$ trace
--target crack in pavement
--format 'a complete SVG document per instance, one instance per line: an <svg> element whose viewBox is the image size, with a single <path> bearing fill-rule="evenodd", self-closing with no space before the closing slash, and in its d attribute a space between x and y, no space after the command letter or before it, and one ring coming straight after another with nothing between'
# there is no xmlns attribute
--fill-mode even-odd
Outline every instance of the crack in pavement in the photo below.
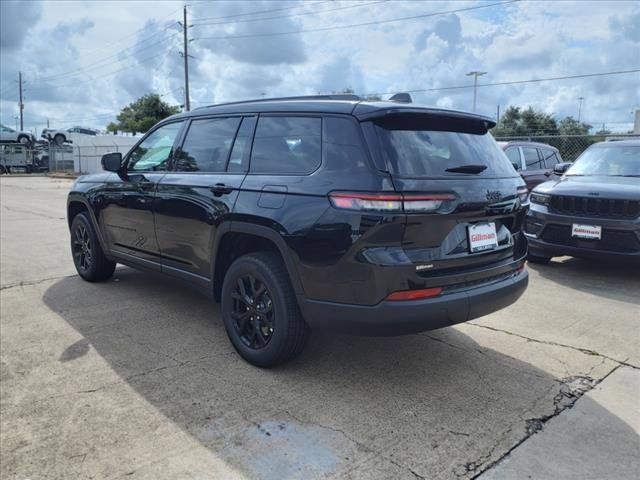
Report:
<svg viewBox="0 0 640 480"><path fill-rule="evenodd" d="M0 292L5 290L10 289L17 287L32 286L40 284L49 281L75 277L78 275L74 274L72 275L65 275L45 278L37 280L16 282L5 284L0 286Z"/></svg>
<svg viewBox="0 0 640 480"><path fill-rule="evenodd" d="M341 429L311 421L305 421L301 419L287 410L282 411L291 418L303 425L312 425L337 433L341 435L365 452L374 454L388 461L395 466L412 474L414 478L421 480L425 480L425 477L419 474L409 467L410 466L403 465L397 461L368 446L349 435ZM258 428L261 428L258 423Z"/></svg>
<svg viewBox="0 0 640 480"><path fill-rule="evenodd" d="M572 408L575 404L582 396L596 387L623 365L619 364L600 379L596 379L586 376L577 376L569 377L557 381L561 384L560 390L554 398L554 410L551 414L540 417L527 419L525 422L525 435L505 452L505 453L495 460L485 465L485 462L490 459L495 449L500 443L499 441L492 447L489 453L472 462L470 462L464 465L465 471L458 473L454 472L459 478L473 472L473 476L469 480L474 480L478 478L486 472L500 463L522 444L532 436L541 431L548 422L559 415L566 410ZM506 433L503 438L515 428L511 427Z"/></svg>
<svg viewBox="0 0 640 480"><path fill-rule="evenodd" d="M571 349L592 356L597 356L621 365L636 369L640 369L638 366L628 363L629 357L624 360L619 360L614 358L590 349L564 344L557 342L537 339L505 330L480 324L473 322L466 322L466 324L496 332L498 332L517 337L531 342Z"/></svg>

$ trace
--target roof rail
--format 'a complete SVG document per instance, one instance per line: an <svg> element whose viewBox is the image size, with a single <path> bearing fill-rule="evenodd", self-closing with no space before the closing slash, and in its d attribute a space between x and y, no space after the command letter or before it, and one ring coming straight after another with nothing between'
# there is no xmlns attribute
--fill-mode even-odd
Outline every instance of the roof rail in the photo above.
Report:
<svg viewBox="0 0 640 480"><path fill-rule="evenodd" d="M264 98L239 101L208 105L199 107L192 110L197 110L214 107L221 106L251 103L278 101L312 100L342 100L359 101L363 98L353 94L328 94L326 95L319 95L297 96L286 97Z"/></svg>

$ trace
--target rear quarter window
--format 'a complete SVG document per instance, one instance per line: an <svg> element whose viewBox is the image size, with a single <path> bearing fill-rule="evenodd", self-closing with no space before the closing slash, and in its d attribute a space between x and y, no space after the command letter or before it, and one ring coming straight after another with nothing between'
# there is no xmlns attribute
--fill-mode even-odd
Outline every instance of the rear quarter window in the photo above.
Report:
<svg viewBox="0 0 640 480"><path fill-rule="evenodd" d="M324 124L323 143L324 169L332 171L341 171L346 172L356 170L363 170L368 168L368 162L361 139L359 125L354 121L348 118L330 117L324 117Z"/></svg>

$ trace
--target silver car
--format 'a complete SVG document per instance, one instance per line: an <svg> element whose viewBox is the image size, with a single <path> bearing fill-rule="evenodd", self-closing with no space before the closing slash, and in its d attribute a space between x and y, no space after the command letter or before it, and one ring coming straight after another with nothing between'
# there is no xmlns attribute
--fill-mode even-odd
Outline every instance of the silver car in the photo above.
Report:
<svg viewBox="0 0 640 480"><path fill-rule="evenodd" d="M13 143L30 144L36 141L34 135L28 132L21 131L17 131L3 125L0 125L0 142L5 143Z"/></svg>

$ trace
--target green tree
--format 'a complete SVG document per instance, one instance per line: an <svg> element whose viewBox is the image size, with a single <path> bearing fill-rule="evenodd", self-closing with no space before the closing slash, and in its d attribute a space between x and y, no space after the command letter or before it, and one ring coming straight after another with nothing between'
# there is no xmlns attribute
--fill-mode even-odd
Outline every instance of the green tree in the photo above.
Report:
<svg viewBox="0 0 640 480"><path fill-rule="evenodd" d="M573 116L568 116L559 122L559 131L561 135L588 135L590 130L592 126L583 122L580 122L572 117Z"/></svg>
<svg viewBox="0 0 640 480"><path fill-rule="evenodd" d="M491 131L495 137L522 136L557 135L559 131L557 123L552 115L539 111L534 110L532 107L522 110L518 107L510 106L501 117L497 126Z"/></svg>
<svg viewBox="0 0 640 480"><path fill-rule="evenodd" d="M167 117L180 112L180 106L172 106L161 100L160 95L149 93L123 108L117 117L117 122L112 122L107 125L107 131L112 132L120 131L136 133L144 133L159 121Z"/></svg>

